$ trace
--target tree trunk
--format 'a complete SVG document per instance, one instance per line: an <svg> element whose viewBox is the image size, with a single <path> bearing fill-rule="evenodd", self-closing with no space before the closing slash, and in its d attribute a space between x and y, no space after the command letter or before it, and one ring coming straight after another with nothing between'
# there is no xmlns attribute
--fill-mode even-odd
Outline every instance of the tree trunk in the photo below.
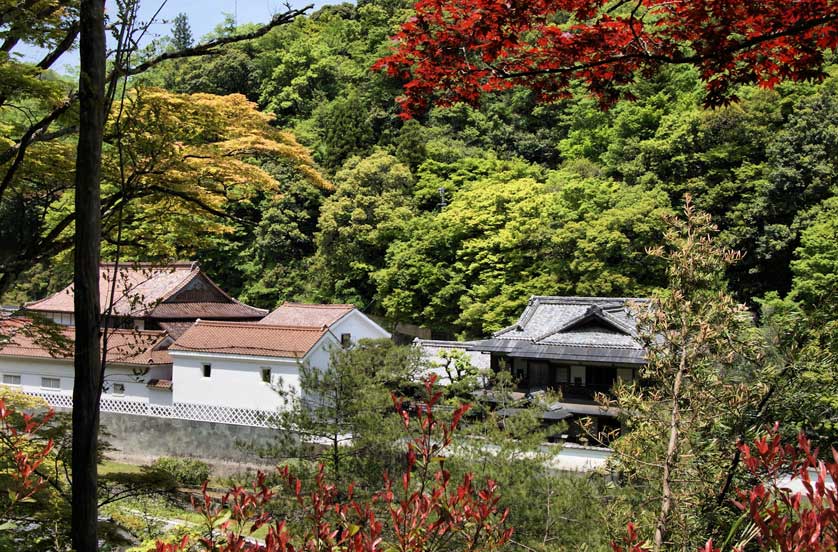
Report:
<svg viewBox="0 0 838 552"><path fill-rule="evenodd" d="M679 405L681 385L686 367L686 351L682 349L678 370L673 383L671 411L670 416L670 434L663 468L662 481L662 502L654 537L654 550L658 552L662 550L663 544L668 532L668 522L673 502L673 494L671 486L673 469L677 455L680 425L680 409Z"/></svg>
<svg viewBox="0 0 838 552"><path fill-rule="evenodd" d="M82 0L80 7L80 24L79 133L75 179L75 207L76 211L74 263L75 359L72 424L72 541L75 552L91 552L97 550L97 452L99 421L99 403L101 388L99 269L101 223L100 216L100 174L103 133L105 117L104 102L106 49L104 23L104 0Z"/></svg>

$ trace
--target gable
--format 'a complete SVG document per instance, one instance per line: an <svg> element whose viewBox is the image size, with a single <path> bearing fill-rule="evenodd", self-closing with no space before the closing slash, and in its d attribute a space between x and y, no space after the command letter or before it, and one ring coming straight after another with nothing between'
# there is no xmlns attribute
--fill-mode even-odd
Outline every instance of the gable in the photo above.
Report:
<svg viewBox="0 0 838 552"><path fill-rule="evenodd" d="M330 328L333 334L339 338L341 334L346 333L350 334L352 340L356 342L361 339L389 339L392 335L375 322L356 309L354 309L331 326Z"/></svg>
<svg viewBox="0 0 838 552"><path fill-rule="evenodd" d="M626 327L605 312L602 308L597 305L590 305L584 314L576 318L570 320L558 328L555 333L566 333L576 331L584 332L601 331L626 335L633 335L631 329Z"/></svg>
<svg viewBox="0 0 838 552"><path fill-rule="evenodd" d="M233 301L226 295L204 275L199 273L182 286L170 296L164 300L164 303L229 303Z"/></svg>

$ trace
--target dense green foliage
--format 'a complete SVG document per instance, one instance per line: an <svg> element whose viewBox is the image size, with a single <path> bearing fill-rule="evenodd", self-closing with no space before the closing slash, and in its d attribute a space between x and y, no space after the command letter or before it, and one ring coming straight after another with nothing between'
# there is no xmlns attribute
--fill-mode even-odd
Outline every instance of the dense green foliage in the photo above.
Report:
<svg viewBox="0 0 838 552"><path fill-rule="evenodd" d="M168 474L178 485L198 487L210 478L211 469L208 464L198 459L174 457L160 457L155 460L152 465L152 469Z"/></svg>
<svg viewBox="0 0 838 552"><path fill-rule="evenodd" d="M518 89L484 98L480 109L462 105L432 110L418 119L401 121L394 102L401 84L368 68L388 47L388 35L410 12L405 2L372 1L328 7L210 60L182 60L158 68L143 79L179 92L242 93L277 117L276 125L292 130L335 184L334 192L305 187L290 170L270 170L285 187L278 195L267 195L247 209L231 206L235 229L196 253L225 286L257 305L270 308L287 299L351 302L390 319L427 325L441 335L480 336L509 323L532 293L643 296L663 285L663 267L645 258L644 249L659 242L665 228L661 216L679 209L686 191L720 225L722 244L745 252L744 260L728 270L735 297L751 304L768 293L789 294L807 308L835 294L835 192L838 187L838 126L838 76L819 84L785 84L772 91L743 87L738 103L714 111L702 108L703 90L691 69L676 68L632 86L636 101L619 103L608 112L584 97L538 106L529 92Z"/></svg>
<svg viewBox="0 0 838 552"><path fill-rule="evenodd" d="M388 49L388 35L410 12L408 2L378 0L327 7L254 41L233 45L210 59L183 59L160 65L136 80L180 93L243 94L307 146L335 189L313 187L290 162L252 158L279 186L221 206L227 219L184 219L184 224L163 223L162 204L131 211L143 215L126 226L128 234L161 236L154 248L144 247L149 258L194 257L225 287L255 305L271 308L286 299L352 302L372 313L430 327L439 335L481 336L510 322L531 294L646 295L663 284L663 267L645 258L644 249L659 242L665 228L661 216L679 209L685 192L720 225L723 245L745 252L744 260L727 271L735 297L753 305L768 293L788 294L808 309L835 295L837 254L835 217L838 182L838 75L818 84L785 84L772 91L743 87L738 103L715 111L702 108L703 90L691 69L676 68L632 86L636 101L619 103L607 112L585 97L539 106L527 90L513 90L484 98L479 110L465 105L432 110L416 120L400 120L395 102L401 84L368 68ZM69 258L46 257L51 269L31 268L5 300L29 300L65 283ZM11 196L0 208L20 223L4 226L2 243L26 244L42 231L37 203L14 204ZM171 35L151 47L164 51L191 42L188 20L179 16ZM197 223L225 229L191 241L179 239ZM212 34L222 36L236 31L228 22ZM17 115L9 110L3 124L14 125ZM41 170L40 179L57 177Z"/></svg>

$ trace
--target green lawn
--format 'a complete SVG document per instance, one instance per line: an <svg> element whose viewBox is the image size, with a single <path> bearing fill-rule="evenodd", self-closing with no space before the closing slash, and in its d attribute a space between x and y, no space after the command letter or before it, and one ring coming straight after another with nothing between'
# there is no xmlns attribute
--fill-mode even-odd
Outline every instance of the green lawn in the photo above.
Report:
<svg viewBox="0 0 838 552"><path fill-rule="evenodd" d="M107 460L98 466L98 473L101 475L105 475L117 473L141 473L142 467L144 466Z"/></svg>

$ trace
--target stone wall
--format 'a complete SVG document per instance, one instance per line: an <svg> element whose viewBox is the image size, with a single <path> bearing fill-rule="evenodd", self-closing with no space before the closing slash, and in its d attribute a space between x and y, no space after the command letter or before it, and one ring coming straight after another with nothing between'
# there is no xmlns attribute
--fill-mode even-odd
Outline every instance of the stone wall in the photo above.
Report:
<svg viewBox="0 0 838 552"><path fill-rule="evenodd" d="M177 419L160 418L101 412L102 436L115 450L108 455L113 458L145 463L161 456L185 456L199 458L213 464L236 464L244 466L263 466L270 463L243 448L236 443L246 443L265 447L273 442L277 434L275 429Z"/></svg>

